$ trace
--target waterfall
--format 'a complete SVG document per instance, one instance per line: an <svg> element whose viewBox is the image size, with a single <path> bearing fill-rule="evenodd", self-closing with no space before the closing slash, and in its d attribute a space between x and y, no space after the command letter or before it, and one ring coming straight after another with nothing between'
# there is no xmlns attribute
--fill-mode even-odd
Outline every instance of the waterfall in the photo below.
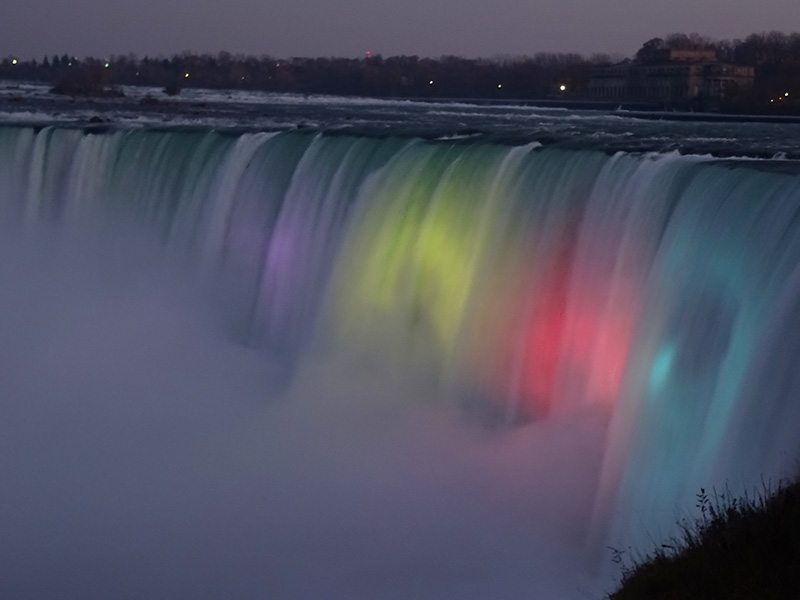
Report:
<svg viewBox="0 0 800 600"><path fill-rule="evenodd" d="M698 488L727 483L735 487L790 474L798 458L800 323L800 170L795 163L653 153L614 153L537 145L507 146L478 139L428 141L398 137L374 138L301 132L228 134L210 131L112 130L108 132L0 126L0 217L3 227L80 238L117 232L143 239L164 259L182 263L216 299L232 340L278 362L291 381L308 355L337 355L403 376L422 376L436 391L437 401L497 435L535 434L536 424L589 410L605 416L602 468L593 501L595 534L624 546L672 533L677 509L689 507Z"/></svg>

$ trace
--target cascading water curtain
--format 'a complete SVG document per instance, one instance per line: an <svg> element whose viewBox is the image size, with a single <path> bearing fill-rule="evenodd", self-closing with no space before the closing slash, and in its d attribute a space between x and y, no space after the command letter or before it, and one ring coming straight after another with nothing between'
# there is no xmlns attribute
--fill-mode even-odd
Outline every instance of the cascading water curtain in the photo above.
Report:
<svg viewBox="0 0 800 600"><path fill-rule="evenodd" d="M636 523L648 522L650 535L670 532L677 506L688 505L698 488L726 481L743 484L786 473L797 458L800 409L797 329L800 323L800 171L795 164L663 154L615 154L531 145L511 147L474 140L431 142L393 137L383 139L299 133L224 134L212 132L113 131L96 135L70 129L0 127L0 214L7 226L52 227L72 235L130 228L199 273L220 297L237 342L263 349L290 372L308 351L347 353L401 372L426 372L439 388L441 401L459 405L469 417L501 429L529 424L577 411L601 410L609 419L603 471L596 502L599 534L636 543Z"/></svg>

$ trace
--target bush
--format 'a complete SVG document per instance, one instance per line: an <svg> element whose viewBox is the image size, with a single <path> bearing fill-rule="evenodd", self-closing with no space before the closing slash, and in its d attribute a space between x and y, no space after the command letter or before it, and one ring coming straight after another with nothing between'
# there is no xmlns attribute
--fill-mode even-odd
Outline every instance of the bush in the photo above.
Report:
<svg viewBox="0 0 800 600"><path fill-rule="evenodd" d="M720 494L713 490L710 497L703 488L697 496L697 506L702 514L699 518L681 523L681 535L670 544L665 544L630 567L624 569L620 588L608 596L612 600L722 599L727 600L797 600L800 596L800 480L788 485L780 485L773 490L765 483L755 497L736 498L729 493ZM619 561L622 553L615 550L615 558Z"/></svg>

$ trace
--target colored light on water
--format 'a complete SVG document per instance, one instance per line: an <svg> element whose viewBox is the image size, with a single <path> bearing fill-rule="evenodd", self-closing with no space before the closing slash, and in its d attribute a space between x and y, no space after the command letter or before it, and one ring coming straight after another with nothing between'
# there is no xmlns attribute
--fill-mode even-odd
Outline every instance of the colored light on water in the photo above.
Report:
<svg viewBox="0 0 800 600"><path fill-rule="evenodd" d="M576 394L590 403L609 406L614 404L619 396L631 352L636 309L634 288L624 282L609 283L601 279L577 292L571 286L571 253L558 251L549 257L527 257L528 263L535 265L535 260L546 261L532 283L518 290L517 307L511 311L517 316L505 325L505 348L495 353L502 357L502 363L495 363L495 373L490 377L495 397L513 405L518 417L526 419L545 417L561 399Z"/></svg>
<svg viewBox="0 0 800 600"><path fill-rule="evenodd" d="M422 207L410 207L405 216L384 221L377 236L373 238L359 271L359 302L368 304L371 310L387 311L395 315L407 314L415 327L425 326L441 341L448 343L455 337L471 287L474 273L476 248L480 243L480 232L474 231L470 216L461 214L455 206L444 202L427 210Z"/></svg>
<svg viewBox="0 0 800 600"><path fill-rule="evenodd" d="M582 382L587 400L607 404L613 403L618 396L630 351L631 335L630 319L625 314L605 313L601 310L586 306L565 312L561 301L555 297L538 309L538 314L532 319L527 337L526 360L527 365L524 377L523 391L537 414L548 410L554 399L562 379L574 386L577 381Z"/></svg>
<svg viewBox="0 0 800 600"><path fill-rule="evenodd" d="M650 375L648 383L648 389L651 394L657 393L667 382L674 362L676 351L674 345L666 345L659 351L654 360L650 371Z"/></svg>
<svg viewBox="0 0 800 600"><path fill-rule="evenodd" d="M481 169L497 159L493 151L478 155L461 149L436 148L426 162L417 162L411 177L406 163L398 162L395 169L386 174L382 195L371 199L371 209L366 215L343 263L348 271L340 277L350 284L338 294L339 326L349 335L363 333L369 335L369 330L393 328L404 332L400 344L420 344L446 363L462 352L471 352L461 336L469 326L471 307L475 298L476 279L480 276L487 238L494 222L492 207L496 197L487 193L492 181ZM460 156L456 166L447 174L440 169L444 155Z"/></svg>
<svg viewBox="0 0 800 600"><path fill-rule="evenodd" d="M529 303L530 316L523 343L524 363L521 386L523 410L531 415L541 415L549 411L550 405L555 389L561 357L561 345L565 322L566 289L568 278L567 260L553 264L549 273L544 275L536 285Z"/></svg>

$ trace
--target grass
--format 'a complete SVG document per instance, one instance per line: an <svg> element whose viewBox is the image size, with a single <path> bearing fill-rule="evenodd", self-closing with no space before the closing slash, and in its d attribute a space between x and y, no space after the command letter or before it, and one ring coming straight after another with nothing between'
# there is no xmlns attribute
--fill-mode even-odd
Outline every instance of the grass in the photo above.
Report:
<svg viewBox="0 0 800 600"><path fill-rule="evenodd" d="M681 523L681 534L675 539L638 560L631 566L624 566L620 588L609 596L610 600L703 600L707 599L734 600L800 600L800 480L787 484L780 484L774 489L766 484L752 497L735 498L729 493L707 492L701 488L696 501L701 517ZM622 562L622 552L614 550L616 562Z"/></svg>

